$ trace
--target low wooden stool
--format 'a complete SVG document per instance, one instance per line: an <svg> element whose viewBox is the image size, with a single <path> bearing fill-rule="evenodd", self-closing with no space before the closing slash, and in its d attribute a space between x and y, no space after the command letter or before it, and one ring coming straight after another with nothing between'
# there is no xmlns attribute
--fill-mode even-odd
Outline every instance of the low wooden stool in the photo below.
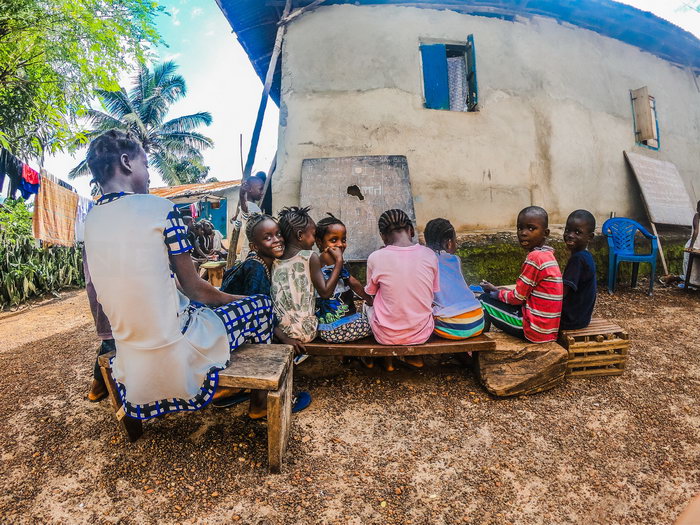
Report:
<svg viewBox="0 0 700 525"><path fill-rule="evenodd" d="M567 375L577 377L611 376L620 375L624 372L626 365L630 343L628 333L616 324L601 318L593 318L587 328L576 330L562 330L559 335L559 342L568 352Z"/></svg>
<svg viewBox="0 0 700 525"><path fill-rule="evenodd" d="M219 385L228 387L263 390L267 390L268 454L268 465L270 473L279 473L288 442L291 420L293 370L292 361L294 348L288 345L272 344L268 345L256 344L244 344L231 355L231 361L228 368L219 372ZM99 363L119 425L131 442L136 441L143 433L142 421L126 416L111 371L110 361L116 352L111 352L100 356Z"/></svg>
<svg viewBox="0 0 700 525"><path fill-rule="evenodd" d="M207 278L210 284L215 287L220 287L222 283L224 271L226 265L226 261L210 261L200 265L200 268L207 270Z"/></svg>
<svg viewBox="0 0 700 525"><path fill-rule="evenodd" d="M317 339L310 343L305 343L305 353L309 355L326 356L386 357L397 357L442 354L463 353L474 351L491 350L495 349L495 343L489 335L485 334L464 340L452 340L444 339L434 335L425 343L418 345L381 345L372 336L347 343L330 343Z"/></svg>

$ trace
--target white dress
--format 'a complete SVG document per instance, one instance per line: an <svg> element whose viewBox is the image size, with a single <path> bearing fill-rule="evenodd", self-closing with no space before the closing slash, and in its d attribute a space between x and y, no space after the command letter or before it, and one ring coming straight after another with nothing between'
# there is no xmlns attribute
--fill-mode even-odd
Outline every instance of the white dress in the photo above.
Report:
<svg viewBox="0 0 700 525"><path fill-rule="evenodd" d="M700 287L700 257L696 257L693 262L693 266L690 278L690 283L691 285ZM687 272L687 268L689 263L689 254L686 252L684 252L683 259L683 277L684 279ZM699 233L693 246L693 249L700 251L700 235ZM692 237L688 241L685 246L686 249L690 247Z"/></svg>
<svg viewBox="0 0 700 525"><path fill-rule="evenodd" d="M92 279L98 299L111 324L117 352L112 364L113 376L118 385L126 413L141 420L177 410L195 410L204 406L211 400L218 378L218 370L227 367L231 351L244 341L269 342L271 334L271 305L269 299L255 296L214 309L193 303L178 291L169 264L169 256L187 252L191 249L180 215L171 202L163 198L145 194L110 194L101 198L88 214L85 227L85 247Z"/></svg>

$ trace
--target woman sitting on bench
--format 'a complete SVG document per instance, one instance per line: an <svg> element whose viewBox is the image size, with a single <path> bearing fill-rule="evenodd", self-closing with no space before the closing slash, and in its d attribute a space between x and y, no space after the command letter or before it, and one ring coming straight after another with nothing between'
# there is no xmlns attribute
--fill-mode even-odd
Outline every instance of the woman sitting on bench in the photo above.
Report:
<svg viewBox="0 0 700 525"><path fill-rule="evenodd" d="M189 253L192 249L180 214L170 201L148 194L149 176L146 154L137 139L122 131L110 130L92 141L87 156L87 164L104 194L88 215L85 227L85 246L92 279L98 299L111 323L117 351L112 363L112 370L126 414L137 419L146 419L170 412L203 408L216 396L229 396L232 390L217 392L218 372L227 366L232 352L245 342L269 343L272 335L272 306L269 298L261 295L242 297L223 293L200 278L196 273ZM184 294L177 290L175 275Z"/></svg>

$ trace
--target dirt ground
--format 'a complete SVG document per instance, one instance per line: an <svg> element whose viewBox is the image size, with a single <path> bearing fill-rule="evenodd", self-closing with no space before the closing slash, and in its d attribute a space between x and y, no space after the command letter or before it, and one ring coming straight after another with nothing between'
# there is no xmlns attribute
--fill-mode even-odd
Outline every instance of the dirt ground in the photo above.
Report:
<svg viewBox="0 0 700 525"><path fill-rule="evenodd" d="M628 329L633 343L626 373L620 377L571 380L548 392L525 398L495 399L484 392L465 368L435 360L421 372L401 369L394 373L341 366L331 359L309 360L295 372L297 388L310 390L315 400L310 408L295 416L287 460L281 475L266 474L266 427L247 419L244 406L173 415L146 423L144 437L131 445L119 434L107 401L92 405L84 399L97 345L84 291L75 291L18 313L0 313L0 454L0 522L5 523L214 523L277 524L315 523L514 524L670 524L700 487L700 294L660 289L650 299L641 290L624 289L613 297L601 291L597 311Z"/></svg>

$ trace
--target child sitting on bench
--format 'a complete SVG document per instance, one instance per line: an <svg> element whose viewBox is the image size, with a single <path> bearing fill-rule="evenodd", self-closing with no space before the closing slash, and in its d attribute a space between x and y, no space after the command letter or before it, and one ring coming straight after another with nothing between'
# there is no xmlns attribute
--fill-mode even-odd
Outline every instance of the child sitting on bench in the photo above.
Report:
<svg viewBox="0 0 700 525"><path fill-rule="evenodd" d="M315 241L316 225L309 214L309 208L285 207L279 214L279 223L285 243L285 248L281 258L274 261L272 272L271 295L278 325L287 336L300 341L298 346L303 352L303 343L312 342L316 338L318 321L315 312L315 289L320 297L327 298L331 297L339 280L343 267L342 251L336 247L325 249L334 262L334 267L327 280L321 269L321 258L312 249ZM306 358L301 356L296 359L297 364Z"/></svg>
<svg viewBox="0 0 700 525"><path fill-rule="evenodd" d="M264 296L238 297L219 291L197 275L189 253L192 249L179 211L166 199L148 194L149 176L146 154L138 140L129 133L113 129L92 140L87 156L87 163L103 194L87 216L85 227L85 246L91 275L98 299L110 321L117 350L111 369L126 414L134 418L145 419L176 411L201 409L215 397L219 371L227 367L232 352L245 342L269 343L272 335L272 305L269 298ZM232 389L221 389L221 396L230 395ZM175 275L184 293L178 292Z"/></svg>
<svg viewBox="0 0 700 525"><path fill-rule="evenodd" d="M480 297L486 318L486 330L492 324L510 335L535 343L551 342L557 340L562 304L562 276L552 248L544 244L549 234L547 211L537 206L529 206L521 211L517 218L517 237L522 248L528 252L516 284L515 290L501 289L484 280L481 285L485 292Z"/></svg>
<svg viewBox="0 0 700 525"><path fill-rule="evenodd" d="M372 297L365 292L363 286L355 277L351 276L347 265L344 265L332 297L324 298L317 294L316 299L316 315L319 319L318 332L319 337L325 341L332 343L341 343L350 342L371 335L371 330L366 315L361 312L357 312L354 300L356 295L365 300L366 304L372 305ZM320 252L321 270L325 278L329 278L336 267L334 258L327 250L331 248L337 248L344 254L347 247L347 234L345 224L328 212L328 217L321 219L316 225L316 243Z"/></svg>
<svg viewBox="0 0 700 525"><path fill-rule="evenodd" d="M560 330L575 330L587 327L590 323L596 299L596 267L592 255L587 249L589 242L593 239L596 225L595 217L588 210L576 210L570 214L567 220L563 237L566 245L571 254L563 273L563 301L560 326Z"/></svg>
<svg viewBox="0 0 700 525"><path fill-rule="evenodd" d="M481 304L467 284L463 276L460 258L455 254L457 247L455 229L449 221L439 217L428 222L424 231L426 245L436 253L438 260L440 291L434 293L433 315L435 322L434 334L447 339L459 340L477 336L482 333L484 326L483 312Z"/></svg>
<svg viewBox="0 0 700 525"><path fill-rule="evenodd" d="M374 296L374 303L372 307L367 307L368 316L375 339L383 345L416 345L424 343L430 338L434 328L432 309L434 292L439 291L438 262L435 253L430 249L415 243L413 239L415 234L413 225L407 214L398 208L383 212L378 221L378 228L385 247L370 254L367 261L367 283L365 290L367 294ZM403 359L410 365L418 367L423 366L423 359L419 356L410 356ZM394 369L392 359L388 356L385 360L385 368L389 371Z"/></svg>

